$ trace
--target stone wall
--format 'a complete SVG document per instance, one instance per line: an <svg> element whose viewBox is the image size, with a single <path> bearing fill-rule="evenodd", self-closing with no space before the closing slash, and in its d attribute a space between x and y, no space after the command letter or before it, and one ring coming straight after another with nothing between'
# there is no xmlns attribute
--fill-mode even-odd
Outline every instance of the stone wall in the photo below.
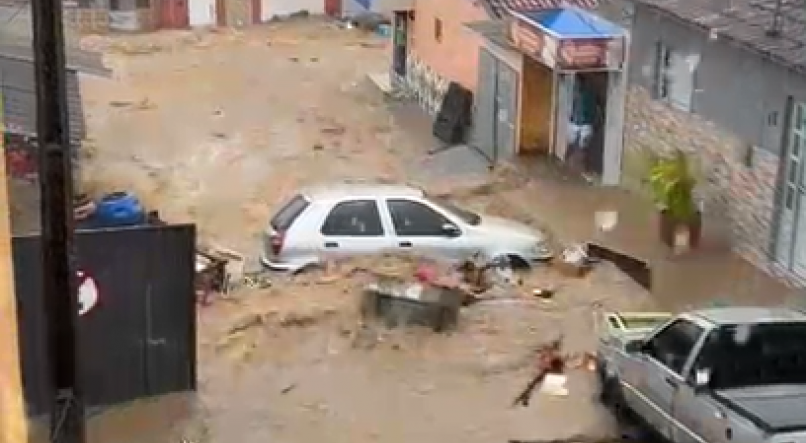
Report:
<svg viewBox="0 0 806 443"><path fill-rule="evenodd" d="M755 265L794 284L801 284L798 279L775 264L771 258L771 248L775 210L775 197L780 161L777 155L763 149L750 146L695 115L676 110L664 103L651 99L647 90L632 85L628 93L625 116L625 148L623 160L623 182L629 188L646 191L647 151L663 153L679 148L691 154L698 168L700 183L696 192L703 202L705 222L714 226L724 227L737 253Z"/></svg>
<svg viewBox="0 0 806 443"><path fill-rule="evenodd" d="M419 105L431 115L435 116L438 112L450 81L442 77L432 68L420 59L411 51L407 57L406 81L404 85L405 93L418 102Z"/></svg>

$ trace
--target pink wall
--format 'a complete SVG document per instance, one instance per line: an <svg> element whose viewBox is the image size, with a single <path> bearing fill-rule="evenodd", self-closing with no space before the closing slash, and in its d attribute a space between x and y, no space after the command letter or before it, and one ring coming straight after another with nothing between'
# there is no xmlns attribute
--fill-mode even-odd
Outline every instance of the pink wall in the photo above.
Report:
<svg viewBox="0 0 806 443"><path fill-rule="evenodd" d="M478 52L482 39L465 27L464 24L476 21L488 20L490 18L483 6L474 0L415 0L415 14L413 38L411 45L412 51L416 57L429 66L439 75L450 81L455 81L474 92L476 91L478 59ZM442 21L442 37L440 42L435 39L435 19Z"/></svg>

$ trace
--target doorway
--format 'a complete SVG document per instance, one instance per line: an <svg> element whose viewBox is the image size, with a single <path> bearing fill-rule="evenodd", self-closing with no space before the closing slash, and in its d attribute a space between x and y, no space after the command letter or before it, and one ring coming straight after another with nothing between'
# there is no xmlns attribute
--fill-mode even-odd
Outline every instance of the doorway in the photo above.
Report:
<svg viewBox="0 0 806 443"><path fill-rule="evenodd" d="M567 117L566 154L566 162L574 169L590 180L599 181L603 173L605 153L605 137L608 82L608 72L582 72L574 76Z"/></svg>
<svg viewBox="0 0 806 443"><path fill-rule="evenodd" d="M788 126L786 156L782 159L784 166L783 201L781 207L780 222L778 232L778 260L799 276L806 277L806 175L804 157L804 149L806 149L806 103L798 103L790 101L790 120Z"/></svg>
<svg viewBox="0 0 806 443"><path fill-rule="evenodd" d="M405 79L407 74L408 42L409 32L414 15L413 11L396 11L394 17L393 50L392 58L393 70L394 75L399 79Z"/></svg>

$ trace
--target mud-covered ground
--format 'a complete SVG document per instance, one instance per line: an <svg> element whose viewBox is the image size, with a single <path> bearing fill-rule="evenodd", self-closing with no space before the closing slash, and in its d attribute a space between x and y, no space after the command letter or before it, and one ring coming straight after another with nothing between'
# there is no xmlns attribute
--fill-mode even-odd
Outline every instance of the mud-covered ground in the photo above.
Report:
<svg viewBox="0 0 806 443"><path fill-rule="evenodd" d="M90 421L91 442L176 442L181 438L201 442L412 442L462 441L470 443L614 433L609 416L596 402L593 375L583 368L569 372L569 396L561 398L538 394L530 408L511 408L512 401L530 377L536 347L563 334L567 352L578 356L593 350L595 313L606 309L641 309L652 305L647 294L611 267L602 266L586 279L568 281L549 269L539 269L524 277L523 284L500 288L497 299L463 309L459 330L443 336L420 330L390 332L362 326L356 303L363 279L338 272L308 274L291 279L276 277L271 288L239 291L199 310L199 394L179 395L107 410ZM94 192L131 188L169 221L192 221L200 227L200 241L255 254L257 237L274 206L303 184L344 179L381 179L418 183L448 194L482 179L494 183L486 197L457 193L457 198L470 207L506 216L510 207L490 196L498 186L514 190L519 184L501 174L479 175L472 166L459 175L423 174L434 160L425 153L434 146L428 126L415 127L367 81L366 74L388 70L388 54L385 40L313 20L288 22L242 31L170 32L138 36L84 38L83 47L105 52L106 63L115 71L113 79L83 78L82 83L90 135L82 180L83 189ZM557 287L555 298L542 302L531 295L533 288Z"/></svg>

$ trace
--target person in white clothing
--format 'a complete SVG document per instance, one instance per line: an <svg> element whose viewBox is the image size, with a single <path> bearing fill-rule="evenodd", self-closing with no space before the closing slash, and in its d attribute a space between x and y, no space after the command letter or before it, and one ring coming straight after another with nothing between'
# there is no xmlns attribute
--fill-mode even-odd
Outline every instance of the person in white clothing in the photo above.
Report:
<svg viewBox="0 0 806 443"><path fill-rule="evenodd" d="M587 87L584 77L578 76L575 85L571 109L569 115L567 140L568 144L568 157L573 168L577 169L581 172L585 172L586 152L593 134L596 107L595 100L592 93Z"/></svg>

